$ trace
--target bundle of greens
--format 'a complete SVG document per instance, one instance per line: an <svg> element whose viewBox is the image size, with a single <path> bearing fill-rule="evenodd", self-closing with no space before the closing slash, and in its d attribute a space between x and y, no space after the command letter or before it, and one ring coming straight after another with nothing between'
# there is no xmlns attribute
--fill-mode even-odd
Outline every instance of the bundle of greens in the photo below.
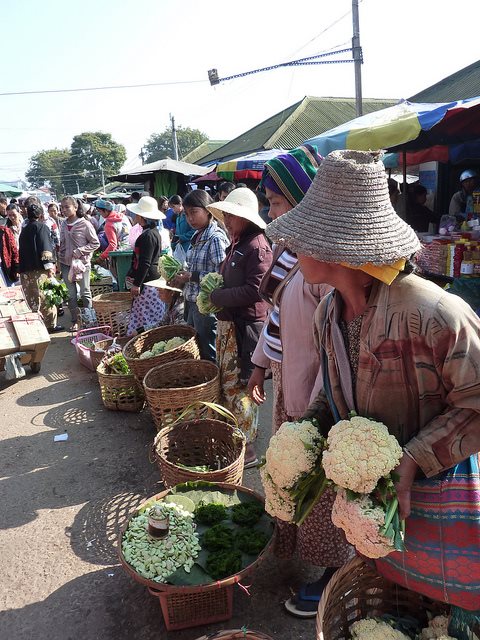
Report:
<svg viewBox="0 0 480 640"><path fill-rule="evenodd" d="M210 554L206 563L206 568L210 576L216 580L219 580L237 573L240 571L242 564L241 552L237 550L224 550L222 551Z"/></svg>
<svg viewBox="0 0 480 640"><path fill-rule="evenodd" d="M214 290L223 286L223 277L217 273L209 273L200 280L200 291L197 297L196 302L198 309L202 314L207 315L218 312L222 309L217 307L210 301L210 295Z"/></svg>
<svg viewBox="0 0 480 640"><path fill-rule="evenodd" d="M117 353L115 354L104 358L103 362L105 373L109 375L128 375L132 373L122 353Z"/></svg>
<svg viewBox="0 0 480 640"><path fill-rule="evenodd" d="M222 504L211 503L209 504L200 503L195 510L195 518L198 523L206 525L214 525L219 523L227 518L227 512L226 507Z"/></svg>
<svg viewBox="0 0 480 640"><path fill-rule="evenodd" d="M269 539L268 535L262 531L244 527L237 532L235 538L235 545L241 551L250 555L258 555L265 547Z"/></svg>
<svg viewBox="0 0 480 640"><path fill-rule="evenodd" d="M251 501L252 502L240 503L235 505L231 508L232 514L231 518L234 523L243 526L253 526L259 521L264 511L263 507L260 503Z"/></svg>
<svg viewBox="0 0 480 640"><path fill-rule="evenodd" d="M57 306L61 304L68 299L68 291L65 283L61 282L61 283L54 279L50 279L40 284L40 289L44 294L47 306L50 308Z"/></svg>
<svg viewBox="0 0 480 640"><path fill-rule="evenodd" d="M177 260L171 256L167 255L162 255L159 260L159 268L161 276L168 282L174 278L183 268L181 263Z"/></svg>
<svg viewBox="0 0 480 640"><path fill-rule="evenodd" d="M231 549L234 543L234 539L233 530L224 524L216 524L206 531L201 537L202 548L208 549L210 551L215 551Z"/></svg>

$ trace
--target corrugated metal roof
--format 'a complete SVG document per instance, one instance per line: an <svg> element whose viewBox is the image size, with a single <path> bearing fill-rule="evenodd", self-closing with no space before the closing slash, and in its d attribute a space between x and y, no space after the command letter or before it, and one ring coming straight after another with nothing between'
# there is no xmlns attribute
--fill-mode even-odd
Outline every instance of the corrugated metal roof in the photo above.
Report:
<svg viewBox="0 0 480 640"><path fill-rule="evenodd" d="M229 140L206 140L183 157L181 158L183 162L194 163L208 154L210 154L226 144Z"/></svg>
<svg viewBox="0 0 480 640"><path fill-rule="evenodd" d="M212 153L197 160L197 163L206 163L214 160L223 161L263 149L277 148L292 149L303 143L307 139L320 134L355 117L355 98L330 98L306 96L304 99L285 109L232 140ZM368 113L391 106L397 103L397 99L363 99L363 113Z"/></svg>
<svg viewBox="0 0 480 640"><path fill-rule="evenodd" d="M449 102L479 96L480 94L480 60L446 77L437 83L410 97L409 100L413 102L425 102L429 103L442 102Z"/></svg>

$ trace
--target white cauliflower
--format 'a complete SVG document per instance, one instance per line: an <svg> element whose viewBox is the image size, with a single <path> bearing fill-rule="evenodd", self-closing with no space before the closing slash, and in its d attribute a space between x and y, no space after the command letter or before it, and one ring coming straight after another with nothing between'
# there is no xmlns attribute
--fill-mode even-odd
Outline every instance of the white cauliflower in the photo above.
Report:
<svg viewBox="0 0 480 640"><path fill-rule="evenodd" d="M276 517L281 520L287 522L292 522L295 511L295 506L288 493L275 485L267 471L265 466L260 468L260 474L265 493L265 509L272 517Z"/></svg>
<svg viewBox="0 0 480 640"><path fill-rule="evenodd" d="M171 350L180 346L186 342L186 339L178 336L170 339L165 343L164 350L167 351Z"/></svg>
<svg viewBox="0 0 480 640"><path fill-rule="evenodd" d="M309 473L316 465L321 452L322 442L318 430L311 422L304 421L302 422L284 422L271 438L266 454L266 468L274 484L283 489L290 489L303 474Z"/></svg>
<svg viewBox="0 0 480 640"><path fill-rule="evenodd" d="M350 631L352 640L409 640L409 637L404 634L400 631L396 630L384 621L378 621L374 619L363 619L351 624Z"/></svg>
<svg viewBox="0 0 480 640"><path fill-rule="evenodd" d="M357 493L369 493L373 491L379 479L387 476L398 464L403 454L402 449L394 436L390 435L387 428L384 424L370 420L364 417L355 416L348 420L341 420L330 429L327 441L327 449L323 452L322 463L325 471L326 477L339 486Z"/></svg>
<svg viewBox="0 0 480 640"><path fill-rule="evenodd" d="M384 557L395 550L391 540L380 534L379 530L385 523L385 513L381 507L374 506L372 500L367 496L360 496L351 500L347 496L347 492L343 489L339 489L332 509L332 521L334 525L344 530L347 540L362 554L367 557L374 558Z"/></svg>
<svg viewBox="0 0 480 640"><path fill-rule="evenodd" d="M449 621L447 616L437 616L428 622L428 627L424 628L421 633L421 640L457 640L448 634L448 627Z"/></svg>

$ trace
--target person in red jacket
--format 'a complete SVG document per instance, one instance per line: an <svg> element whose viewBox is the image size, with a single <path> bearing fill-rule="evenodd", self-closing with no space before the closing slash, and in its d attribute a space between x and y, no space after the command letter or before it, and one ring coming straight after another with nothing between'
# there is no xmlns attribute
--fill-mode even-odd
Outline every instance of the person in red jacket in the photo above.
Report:
<svg viewBox="0 0 480 640"><path fill-rule="evenodd" d="M254 367L251 359L270 306L260 297L259 286L272 261L272 251L264 232L266 224L258 214L258 202L254 193L248 188L237 188L222 201L207 206L208 211L226 227L231 241L226 257L219 268L224 280L223 287L213 291L210 296L211 302L222 311L217 312L217 341L216 345L217 361L220 371L220 380L223 403L237 416L239 426L247 436L247 446L245 466L253 466L257 461L253 443L257 434L258 407L249 396L246 386Z"/></svg>
<svg viewBox="0 0 480 640"><path fill-rule="evenodd" d="M123 240L128 239L128 235L131 227L131 223L123 212L117 211L112 203L102 199L95 201L95 206L102 217L106 220L104 228L105 236L108 244L104 250L99 256L99 260L106 260L110 252L116 250L119 245Z"/></svg>

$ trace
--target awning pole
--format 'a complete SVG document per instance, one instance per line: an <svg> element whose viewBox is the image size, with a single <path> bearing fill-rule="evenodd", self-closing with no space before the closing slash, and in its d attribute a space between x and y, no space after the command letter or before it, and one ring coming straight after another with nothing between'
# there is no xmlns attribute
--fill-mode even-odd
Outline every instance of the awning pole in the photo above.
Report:
<svg viewBox="0 0 480 640"><path fill-rule="evenodd" d="M403 167L403 182L402 205L402 216L405 221L407 212L407 164L406 155L407 155L404 149L402 153Z"/></svg>

